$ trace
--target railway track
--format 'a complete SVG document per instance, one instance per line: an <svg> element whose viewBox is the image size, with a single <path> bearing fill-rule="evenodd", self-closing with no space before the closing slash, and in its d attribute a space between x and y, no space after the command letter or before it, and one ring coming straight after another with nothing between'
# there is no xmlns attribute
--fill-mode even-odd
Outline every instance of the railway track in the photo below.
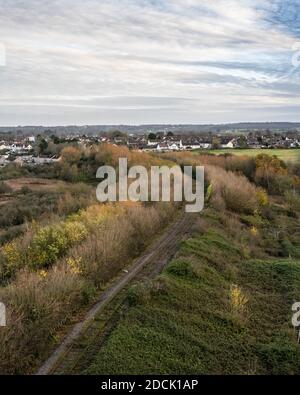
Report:
<svg viewBox="0 0 300 395"><path fill-rule="evenodd" d="M182 239L189 233L194 217L192 214L183 213L174 223L170 225L163 235L147 249L145 253L136 260L126 273L116 280L101 296L98 301L88 312L82 321L76 324L63 341L39 369L36 375L67 374L79 374L85 369L104 343L107 337L118 321L123 312L126 307L125 301L128 288L135 282L153 278L162 271L163 268L175 254L179 246Z"/></svg>

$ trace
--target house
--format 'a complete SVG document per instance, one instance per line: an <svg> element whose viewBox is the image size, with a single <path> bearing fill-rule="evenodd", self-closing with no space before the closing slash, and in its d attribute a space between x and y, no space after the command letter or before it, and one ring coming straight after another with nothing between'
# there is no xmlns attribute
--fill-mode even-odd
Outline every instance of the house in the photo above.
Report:
<svg viewBox="0 0 300 395"><path fill-rule="evenodd" d="M236 144L236 139L231 139L231 140L225 143L221 144L221 148L227 149L228 147L228 149L233 148L235 148Z"/></svg>
<svg viewBox="0 0 300 395"><path fill-rule="evenodd" d="M179 145L175 143L171 143L173 144L168 144L168 149L171 150L176 151L174 150L178 151L180 149L180 145Z"/></svg>
<svg viewBox="0 0 300 395"><path fill-rule="evenodd" d="M147 144L149 147L153 146L157 146L157 144L158 144L156 140L149 140L149 138Z"/></svg>
<svg viewBox="0 0 300 395"><path fill-rule="evenodd" d="M159 151L162 151L169 150L169 148L168 144L163 142L164 143L160 143L156 145L158 146L155 148Z"/></svg>

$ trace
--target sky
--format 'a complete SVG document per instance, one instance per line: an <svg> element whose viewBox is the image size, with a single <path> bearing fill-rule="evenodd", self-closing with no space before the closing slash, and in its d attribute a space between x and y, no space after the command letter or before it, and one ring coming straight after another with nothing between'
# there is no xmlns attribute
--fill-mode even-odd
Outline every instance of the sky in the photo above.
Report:
<svg viewBox="0 0 300 395"><path fill-rule="evenodd" d="M183 123L187 124L271 121L300 121L300 0L292 0L80 0L0 0L0 125L9 126L17 125L134 124Z"/></svg>

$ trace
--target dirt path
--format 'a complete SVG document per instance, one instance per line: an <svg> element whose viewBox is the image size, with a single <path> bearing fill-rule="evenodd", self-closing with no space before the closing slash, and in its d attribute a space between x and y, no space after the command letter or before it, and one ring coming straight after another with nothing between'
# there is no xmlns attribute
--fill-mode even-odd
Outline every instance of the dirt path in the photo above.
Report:
<svg viewBox="0 0 300 395"><path fill-rule="evenodd" d="M102 313L115 298L134 280L153 277L160 272L176 252L181 240L190 229L193 218L190 214L182 214L153 245L148 248L146 253L137 259L126 274L116 280L101 296L99 300L86 315L82 321L76 324L60 345L40 368L36 374L39 375L58 374L62 374L67 371L69 374L75 368L76 362L83 356L84 358L85 348L80 344L76 344L79 338L83 336L93 339L98 337L104 335L108 323L112 317L108 311L104 318L105 324L102 328L103 334L99 333L99 324L96 319L98 315ZM113 314L121 305L122 303L113 308ZM91 347L92 340L90 340L87 345ZM75 366L71 370L70 366Z"/></svg>

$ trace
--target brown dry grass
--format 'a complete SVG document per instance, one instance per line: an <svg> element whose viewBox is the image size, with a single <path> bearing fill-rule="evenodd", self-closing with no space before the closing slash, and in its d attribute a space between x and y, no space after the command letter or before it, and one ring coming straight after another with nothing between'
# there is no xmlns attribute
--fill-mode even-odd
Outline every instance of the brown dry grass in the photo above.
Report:
<svg viewBox="0 0 300 395"><path fill-rule="evenodd" d="M88 303L94 298L96 292L108 282L138 254L163 227L167 223L171 220L176 211L173 206L164 204L148 205L137 203L127 203L118 205L101 205L93 206L86 210L81 215L89 232L89 236L69 249L66 255L52 265L49 269L37 270L26 268L17 270L16 274L9 285L0 288L0 300L5 303L8 313L8 325L0 330L0 347L1 351L0 372L8 374L28 373L44 358L54 342L59 331ZM36 230L33 225L28 231L18 242L19 251L24 251L29 245Z"/></svg>
<svg viewBox="0 0 300 395"><path fill-rule="evenodd" d="M213 192L211 200L215 207L219 209L224 209L225 207L230 210L240 213L253 213L258 207L257 189L254 184L250 183L246 177L214 166L206 166L205 168L208 180L211 183Z"/></svg>
<svg viewBox="0 0 300 395"><path fill-rule="evenodd" d="M32 178L34 177L29 178L21 177L22 178L18 178L5 181L8 186L15 192L15 191L19 191L23 188L26 187L34 191L51 191L51 192L55 191L60 188L66 187L69 184L65 182L60 180L47 179L39 178Z"/></svg>

